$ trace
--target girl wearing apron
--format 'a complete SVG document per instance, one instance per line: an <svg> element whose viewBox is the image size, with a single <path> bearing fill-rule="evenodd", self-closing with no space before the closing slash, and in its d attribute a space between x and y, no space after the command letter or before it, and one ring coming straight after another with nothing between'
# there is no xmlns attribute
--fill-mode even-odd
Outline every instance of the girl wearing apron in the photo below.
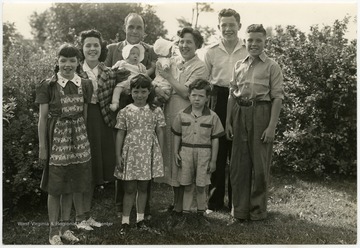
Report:
<svg viewBox="0 0 360 248"><path fill-rule="evenodd" d="M79 69L80 51L70 44L65 44L61 46L57 55L57 64L55 70L55 75L50 79L44 80L36 87L36 103L40 103L38 128L39 138L39 161L44 167L41 183L41 188L48 193L48 212L50 225L49 240L50 244L57 245L61 245L65 241L74 243L80 241L69 228L70 224L70 216L73 198L73 193L81 193L89 190L91 181L90 148L85 125L86 121L86 117L87 103L92 93L92 88L91 81L82 79L74 73ZM59 222L59 213L61 210L61 218Z"/></svg>

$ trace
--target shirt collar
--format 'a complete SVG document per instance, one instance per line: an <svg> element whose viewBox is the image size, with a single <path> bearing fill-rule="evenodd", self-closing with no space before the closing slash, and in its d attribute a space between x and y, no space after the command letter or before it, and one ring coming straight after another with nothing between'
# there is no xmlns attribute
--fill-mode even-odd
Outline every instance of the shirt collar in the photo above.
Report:
<svg viewBox="0 0 360 248"><path fill-rule="evenodd" d="M208 106L206 105L205 105L202 112L202 116L209 115L210 115L210 110ZM192 110L192 105L190 105L186 108L185 108L183 112L189 114L191 114Z"/></svg>
<svg viewBox="0 0 360 248"><path fill-rule="evenodd" d="M245 46L244 42L239 38L237 43L233 51L233 53L238 50ZM219 47L226 52L227 52L223 42L223 41L222 39L219 43Z"/></svg>
<svg viewBox="0 0 360 248"><path fill-rule="evenodd" d="M187 61L185 61L181 56L181 62L185 67L188 63L189 64L198 59L198 55L196 53L195 56L189 60Z"/></svg>
<svg viewBox="0 0 360 248"><path fill-rule="evenodd" d="M260 60L263 62L265 62L266 58L267 60L267 56L263 51L259 56ZM253 61L253 58L249 55L247 55L245 59L244 59L242 63L244 63L249 60L249 61Z"/></svg>
<svg viewBox="0 0 360 248"><path fill-rule="evenodd" d="M73 78L74 79L69 80L61 76L60 72L57 73L57 78L58 78L57 82L60 86L64 88L69 81L73 82L77 87L80 87L81 83L81 79L76 73Z"/></svg>
<svg viewBox="0 0 360 248"><path fill-rule="evenodd" d="M128 107L134 110L149 109L149 105L147 104L143 107L138 107L132 103L132 104L127 105L130 106Z"/></svg>

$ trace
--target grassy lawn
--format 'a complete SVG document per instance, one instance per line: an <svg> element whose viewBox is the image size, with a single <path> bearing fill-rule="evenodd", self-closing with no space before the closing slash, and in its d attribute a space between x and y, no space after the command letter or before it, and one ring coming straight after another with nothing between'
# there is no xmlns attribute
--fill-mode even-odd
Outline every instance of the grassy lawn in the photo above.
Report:
<svg viewBox="0 0 360 248"><path fill-rule="evenodd" d="M316 179L302 175L284 174L274 173L271 178L270 191L268 205L269 216L265 221L253 221L229 226L225 225L230 221L230 214L226 210L206 215L210 225L204 225L196 220L179 228L171 226L173 218L168 212L158 211L165 209L170 203L172 199L172 191L170 187L164 184L153 183L152 208L152 219L149 224L153 227L152 231L140 231L133 227L125 237L119 234L121 219L116 216L113 200L114 192L113 184L106 185L104 189L97 189L94 197L93 210L97 220L108 225L89 232L73 231L80 239L80 244L152 244L156 245L167 244L357 244L357 189L356 178L339 178L339 177ZM43 206L33 209L9 212L3 214L3 244L48 244L48 232L46 202ZM135 221L134 214L130 220Z"/></svg>

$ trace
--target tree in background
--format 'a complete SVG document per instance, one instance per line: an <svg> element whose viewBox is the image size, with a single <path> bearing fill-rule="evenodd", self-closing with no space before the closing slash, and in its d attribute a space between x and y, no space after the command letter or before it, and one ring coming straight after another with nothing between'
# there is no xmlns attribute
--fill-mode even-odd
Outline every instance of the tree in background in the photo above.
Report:
<svg viewBox="0 0 360 248"><path fill-rule="evenodd" d="M15 24L13 23L8 22L4 22L3 25L3 57L5 57L8 55L10 48L15 42L19 40L23 40L23 36L16 31Z"/></svg>
<svg viewBox="0 0 360 248"><path fill-rule="evenodd" d="M277 130L274 159L274 165L281 170L301 171L321 173L356 174L356 101L357 97L356 40L348 41L345 37L349 16L340 21L335 21L333 25L320 28L314 25L308 35L291 26L274 28L273 34L268 40L266 52L279 63L283 70L285 79L284 86L286 95ZM38 106L35 102L35 84L51 75L56 60L54 47L39 47L40 39L50 43L50 37L59 41L65 41L52 36L54 31L64 30L56 34L65 39L73 38L73 34L69 36L67 32L76 32L68 23L61 29L50 29L54 23L49 23L50 28L40 22L37 25L50 33L39 34L37 42L26 41L17 32L13 24L3 22L3 168L3 200L4 212L11 211L17 206L37 206L40 200L46 200L39 187L42 169L38 162L38 138L37 134ZM148 29L157 23L157 18L147 18L146 13L152 16L151 9L136 9L144 12L148 22L147 37L153 39L155 35ZM123 19L127 13L123 13L121 18L117 16L120 24L114 33L106 33L108 39L114 36L123 23ZM61 4L57 10L65 15L66 11ZM48 11L46 15L54 15L54 11ZM109 8L98 3L97 7ZM83 13L81 9L70 10ZM69 16L77 16L71 12ZM119 9L113 12L119 13ZM123 37L119 32L119 38Z"/></svg>
<svg viewBox="0 0 360 248"><path fill-rule="evenodd" d="M214 10L209 3L195 3L195 5L192 9L192 15L191 22L190 22L183 17L177 19L180 28L187 27L192 27L195 29L199 30L199 31L203 36L206 44L211 36L215 34L216 30L213 28L208 26L204 26L198 25L198 22L200 13L205 12L213 12Z"/></svg>
<svg viewBox="0 0 360 248"><path fill-rule="evenodd" d="M112 42L116 42L125 39L125 33L123 29L124 24L124 20L128 13L133 12L141 14L144 18L146 22L146 31L147 35L144 41L150 44L154 43L158 36L164 36L168 33L164 28L163 22L156 16L152 6L148 5L144 6L138 3L55 3L50 9L40 14L34 13L30 19L30 24L32 28L32 33L39 44L44 45L48 42L51 44L67 41L72 42L74 33L77 34L84 30L95 28L101 32L105 40Z"/></svg>
<svg viewBox="0 0 360 248"><path fill-rule="evenodd" d="M287 26L285 30L279 26L275 28L275 34L268 40L267 51L282 67L285 79L284 83L286 96L283 109L279 120L277 140L274 161L281 169L288 168L297 171L306 171L348 174L356 174L356 108L357 90L356 85L357 81L356 58L356 40L348 41L344 36L347 30L347 25L350 17L346 17L341 21L336 20L332 26L325 26L321 29L317 26L311 27L310 33L306 35L293 26Z"/></svg>

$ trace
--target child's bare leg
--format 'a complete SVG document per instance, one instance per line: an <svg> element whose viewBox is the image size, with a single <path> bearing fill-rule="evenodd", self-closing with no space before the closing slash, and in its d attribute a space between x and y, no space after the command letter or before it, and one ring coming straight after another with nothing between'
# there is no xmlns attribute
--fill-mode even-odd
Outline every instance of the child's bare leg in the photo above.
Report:
<svg viewBox="0 0 360 248"><path fill-rule="evenodd" d="M119 102L120 96L123 90L123 87L117 86L114 89L112 99L112 103L110 104L110 108L112 111L116 111L119 107Z"/></svg>
<svg viewBox="0 0 360 248"><path fill-rule="evenodd" d="M197 207L198 211L205 211L206 207L206 194L205 187L196 186L197 194Z"/></svg>
<svg viewBox="0 0 360 248"><path fill-rule="evenodd" d="M124 181L124 192L123 203L123 207L122 224L129 224L129 219L132 207L136 196L137 188L137 182L133 180L134 181Z"/></svg>
<svg viewBox="0 0 360 248"><path fill-rule="evenodd" d="M61 195L61 220L63 223L62 222L61 232L63 233L70 228L70 221L71 209L73 201L73 195L72 193L70 194L65 194Z"/></svg>
<svg viewBox="0 0 360 248"><path fill-rule="evenodd" d="M84 197L84 193L74 193L73 195L73 199L76 215L76 222L80 222L83 220L85 220L85 206Z"/></svg>
<svg viewBox="0 0 360 248"><path fill-rule="evenodd" d="M49 193L47 202L48 208L48 214L50 225L50 231L49 236L50 238L55 235L59 235L58 221L59 221L60 201L60 195L50 195Z"/></svg>
<svg viewBox="0 0 360 248"><path fill-rule="evenodd" d="M184 186L183 206L183 211L185 212L189 212L192 204L193 199L193 195L195 187L195 184L190 184L192 185L188 185Z"/></svg>
<svg viewBox="0 0 360 248"><path fill-rule="evenodd" d="M147 197L147 190L149 182L150 181L137 181L137 200L136 204L137 212L137 223L143 220L144 220L144 215Z"/></svg>
<svg viewBox="0 0 360 248"><path fill-rule="evenodd" d="M184 190L184 186L181 186L177 187L173 187L174 197L174 211L179 213L182 212L183 208L183 202Z"/></svg>
<svg viewBox="0 0 360 248"><path fill-rule="evenodd" d="M73 196L73 200L76 213L76 220L77 222L88 219L90 217L90 213L91 205L94 189L96 187L92 186L91 186L90 190L86 192L80 193L74 193Z"/></svg>

